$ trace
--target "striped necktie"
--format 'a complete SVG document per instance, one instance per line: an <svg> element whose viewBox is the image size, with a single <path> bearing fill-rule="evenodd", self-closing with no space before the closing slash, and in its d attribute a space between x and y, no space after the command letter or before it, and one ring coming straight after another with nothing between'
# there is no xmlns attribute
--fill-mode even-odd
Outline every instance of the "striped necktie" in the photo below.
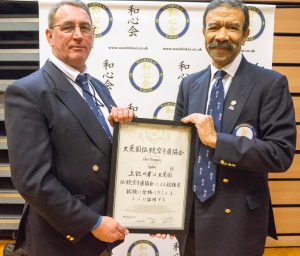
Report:
<svg viewBox="0 0 300 256"><path fill-rule="evenodd" d="M82 88L83 93L83 97L90 108L92 110L101 126L110 140L111 142L112 140L112 135L110 131L104 116L99 106L98 106L96 101L94 100L95 96L92 95L90 91L87 74L79 74L77 77L75 82Z"/></svg>

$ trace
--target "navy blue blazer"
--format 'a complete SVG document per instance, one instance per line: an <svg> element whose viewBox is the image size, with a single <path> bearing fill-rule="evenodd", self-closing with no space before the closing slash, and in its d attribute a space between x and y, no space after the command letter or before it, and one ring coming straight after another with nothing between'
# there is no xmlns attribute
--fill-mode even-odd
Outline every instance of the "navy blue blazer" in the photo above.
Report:
<svg viewBox="0 0 300 256"><path fill-rule="evenodd" d="M90 231L96 223L99 215L106 215L106 210L109 182L111 154L111 143L90 108L64 75L52 62L48 61L41 69L28 76L17 81L7 88L5 98L5 123L8 140L9 157L11 168L13 184L26 201L26 205L19 229L17 241L17 247L24 243L30 256L37 256L70 255L74 256L99 255L108 245L96 239ZM108 90L99 80L92 78L92 83L109 111L115 104Z"/></svg>
<svg viewBox="0 0 300 256"><path fill-rule="evenodd" d="M239 256L261 256L264 248L266 236L269 235L276 238L276 233L268 184L268 172L282 172L287 170L291 164L295 150L296 132L295 114L292 99L288 89L288 83L286 77L274 71L262 68L250 63L243 57L240 65L233 79L225 99L221 131L217 136L217 143L213 161L218 165L216 195L202 204L194 197L193 217L192 224L195 230L197 255L214 256L224 255ZM174 118L178 120L192 113L205 113L210 77L210 67L206 69L191 75L182 80L178 94ZM239 127L249 127L253 133L253 139L242 136L236 136L236 132ZM185 245L187 233L180 237L182 250ZM196 156L198 155L200 142L198 137L196 145Z"/></svg>

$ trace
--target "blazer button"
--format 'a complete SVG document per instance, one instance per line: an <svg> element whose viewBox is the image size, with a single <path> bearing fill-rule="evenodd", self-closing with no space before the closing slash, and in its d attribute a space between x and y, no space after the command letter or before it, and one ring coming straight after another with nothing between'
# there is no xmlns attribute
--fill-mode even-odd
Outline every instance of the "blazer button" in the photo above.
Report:
<svg viewBox="0 0 300 256"><path fill-rule="evenodd" d="M73 241L74 239L75 238L69 235L66 236L66 237L68 240Z"/></svg>
<svg viewBox="0 0 300 256"><path fill-rule="evenodd" d="M99 166L95 164L95 165L92 166L93 173L94 172L98 172L99 170Z"/></svg>
<svg viewBox="0 0 300 256"><path fill-rule="evenodd" d="M227 208L226 210L225 208L225 212L226 214L230 214L231 213L231 209Z"/></svg>
<svg viewBox="0 0 300 256"><path fill-rule="evenodd" d="M225 178L223 178L223 183L228 183L229 181L229 179Z"/></svg>

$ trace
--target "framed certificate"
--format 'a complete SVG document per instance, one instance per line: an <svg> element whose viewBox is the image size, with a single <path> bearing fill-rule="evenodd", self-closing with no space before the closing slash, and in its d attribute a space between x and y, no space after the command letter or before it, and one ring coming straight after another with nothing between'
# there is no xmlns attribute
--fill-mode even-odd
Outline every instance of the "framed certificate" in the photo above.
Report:
<svg viewBox="0 0 300 256"><path fill-rule="evenodd" d="M133 233L177 233L183 231L187 228L188 221L187 210L192 198L192 168L194 161L194 153L195 131L192 125L174 121L135 118L132 122L116 124L114 131L113 140L112 166L110 180L110 189L108 205L108 214L125 226Z"/></svg>

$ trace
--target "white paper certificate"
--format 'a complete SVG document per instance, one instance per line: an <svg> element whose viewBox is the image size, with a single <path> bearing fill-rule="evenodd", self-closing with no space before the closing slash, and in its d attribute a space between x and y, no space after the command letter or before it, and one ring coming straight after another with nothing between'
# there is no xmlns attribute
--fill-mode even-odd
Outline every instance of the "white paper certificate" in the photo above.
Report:
<svg viewBox="0 0 300 256"><path fill-rule="evenodd" d="M157 230L155 229L170 230L184 230L186 206L190 161L191 135L191 127L137 122L120 124L118 135L114 181L114 190L113 217L128 228L132 229Z"/></svg>

